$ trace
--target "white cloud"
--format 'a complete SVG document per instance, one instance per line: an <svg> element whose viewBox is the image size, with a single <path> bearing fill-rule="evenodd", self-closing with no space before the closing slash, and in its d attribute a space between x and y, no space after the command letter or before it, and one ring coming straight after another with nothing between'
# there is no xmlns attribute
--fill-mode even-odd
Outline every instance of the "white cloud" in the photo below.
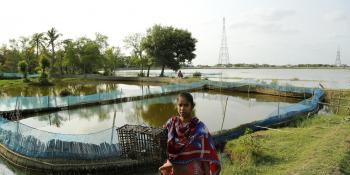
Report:
<svg viewBox="0 0 350 175"><path fill-rule="evenodd" d="M346 21L350 18L347 16L342 12L336 11L332 11L334 12L329 12L324 15L324 19L327 21L336 22Z"/></svg>
<svg viewBox="0 0 350 175"><path fill-rule="evenodd" d="M233 19L234 20L233 24L229 26L230 29L237 30L248 30L252 32L260 32L274 34L291 34L296 33L299 31L298 30L289 26L285 25L285 23L288 19L288 17L294 16L295 12L295 11L291 10L287 10L265 9L255 9L253 10L244 12L240 14L237 18Z"/></svg>

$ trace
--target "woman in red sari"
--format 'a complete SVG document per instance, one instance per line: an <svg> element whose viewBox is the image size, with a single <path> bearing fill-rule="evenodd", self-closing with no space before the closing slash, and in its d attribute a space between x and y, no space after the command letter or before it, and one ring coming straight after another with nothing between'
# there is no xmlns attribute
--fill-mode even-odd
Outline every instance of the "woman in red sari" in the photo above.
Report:
<svg viewBox="0 0 350 175"><path fill-rule="evenodd" d="M193 101L193 96L189 93L185 92L178 95L177 100L177 111L179 116L170 117L165 126L168 132L167 149L169 157L166 163L162 166L159 169L162 175L218 175L220 172L220 164L214 144L213 140L206 126L196 117L192 116L192 112L195 105Z"/></svg>

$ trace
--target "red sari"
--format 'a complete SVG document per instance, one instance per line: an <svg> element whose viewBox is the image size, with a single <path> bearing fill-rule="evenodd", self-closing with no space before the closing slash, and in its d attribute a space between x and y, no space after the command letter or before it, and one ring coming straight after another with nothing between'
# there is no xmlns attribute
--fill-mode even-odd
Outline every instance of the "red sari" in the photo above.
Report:
<svg viewBox="0 0 350 175"><path fill-rule="evenodd" d="M197 167L200 167L201 163L198 166L196 162L206 162L209 163L210 170L210 174L214 175L218 175L220 172L220 164L214 144L213 140L207 128L204 123L200 121L195 117L191 119L187 124L183 124L179 117L173 117L169 119L165 126L168 131L167 150L169 154L168 161L160 169L161 171L165 169L169 171L163 171L169 174L174 174L174 170L173 166L180 165L187 166L188 170L185 174L203 174L203 169Z"/></svg>

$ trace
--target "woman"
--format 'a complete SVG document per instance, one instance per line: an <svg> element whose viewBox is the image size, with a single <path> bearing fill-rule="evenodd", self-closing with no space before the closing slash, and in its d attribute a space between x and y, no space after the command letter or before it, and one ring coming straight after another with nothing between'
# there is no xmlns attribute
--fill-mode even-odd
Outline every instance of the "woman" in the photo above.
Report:
<svg viewBox="0 0 350 175"><path fill-rule="evenodd" d="M166 163L159 168L162 175L189 175L196 174L201 175L208 174L216 175L220 173L220 162L218 158L212 138L206 126L196 117L192 117L192 112L195 105L193 101L193 96L189 93L185 92L178 95L177 100L177 111L180 116L175 116L169 119L165 126L168 131L167 149L169 157Z"/></svg>

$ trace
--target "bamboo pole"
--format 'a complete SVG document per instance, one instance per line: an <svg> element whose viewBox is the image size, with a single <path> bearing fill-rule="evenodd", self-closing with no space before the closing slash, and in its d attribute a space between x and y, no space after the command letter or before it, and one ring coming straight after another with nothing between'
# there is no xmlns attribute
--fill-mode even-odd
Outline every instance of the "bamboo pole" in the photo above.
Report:
<svg viewBox="0 0 350 175"><path fill-rule="evenodd" d="M221 127L221 131L222 131L225 118L226 114L227 104L228 100L228 96L226 99L226 103L225 104L223 118Z"/></svg>
<svg viewBox="0 0 350 175"><path fill-rule="evenodd" d="M342 95L342 91L340 91L338 101L337 109L336 114L340 113L339 112L340 100Z"/></svg>

